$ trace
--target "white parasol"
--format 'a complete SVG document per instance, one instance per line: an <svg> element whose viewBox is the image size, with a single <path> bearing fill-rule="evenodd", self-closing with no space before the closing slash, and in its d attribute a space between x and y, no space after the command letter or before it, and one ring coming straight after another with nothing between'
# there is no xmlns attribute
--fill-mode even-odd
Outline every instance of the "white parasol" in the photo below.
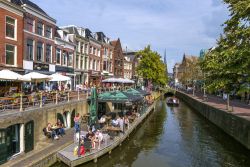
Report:
<svg viewBox="0 0 250 167"><path fill-rule="evenodd" d="M43 81L51 79L51 77L47 75L36 72L31 72L27 74L22 77L26 80L27 78L27 80L36 81Z"/></svg>
<svg viewBox="0 0 250 167"><path fill-rule="evenodd" d="M30 80L25 78L21 75L15 72L5 69L3 70L1 70L0 73L0 80L4 80L17 81L30 81Z"/></svg>
<svg viewBox="0 0 250 167"><path fill-rule="evenodd" d="M70 81L71 79L72 78L56 73L49 76L51 77L50 81Z"/></svg>

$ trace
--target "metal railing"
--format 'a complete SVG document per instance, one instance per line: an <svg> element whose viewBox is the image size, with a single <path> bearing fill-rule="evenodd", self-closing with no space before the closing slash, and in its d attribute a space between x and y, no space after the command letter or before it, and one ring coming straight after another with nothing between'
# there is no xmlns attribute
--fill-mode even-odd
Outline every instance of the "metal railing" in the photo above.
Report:
<svg viewBox="0 0 250 167"><path fill-rule="evenodd" d="M24 94L20 93L13 96L0 97L0 112L4 111L17 110L22 111L33 108L42 108L49 105L56 104L65 103L73 101L86 100L90 94L90 92L86 90L87 91L62 91L42 92L34 92L31 94Z"/></svg>

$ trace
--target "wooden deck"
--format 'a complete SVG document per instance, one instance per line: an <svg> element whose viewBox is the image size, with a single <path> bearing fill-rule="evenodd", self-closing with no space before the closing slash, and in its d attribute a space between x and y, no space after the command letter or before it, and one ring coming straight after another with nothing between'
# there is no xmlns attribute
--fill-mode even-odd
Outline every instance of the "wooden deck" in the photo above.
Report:
<svg viewBox="0 0 250 167"><path fill-rule="evenodd" d="M145 113L138 118L136 118L134 122L130 124L130 128L126 130L124 134L122 133L121 133L113 139L111 139L106 133L104 137L105 138L105 142L101 144L101 148L99 149L98 150L96 146L96 149L91 150L91 152L87 152L84 156L78 157L79 156L73 154L74 147L78 145L77 143L72 144L62 150L57 153L57 158L61 161L68 165L68 166L73 167L87 162L93 160L93 161L97 161L97 158L105 154L110 153L111 153L111 151L122 143L138 125L143 122L143 121L147 116L154 108L155 107L155 103L154 103L150 106L149 106ZM85 133L87 132L82 132Z"/></svg>

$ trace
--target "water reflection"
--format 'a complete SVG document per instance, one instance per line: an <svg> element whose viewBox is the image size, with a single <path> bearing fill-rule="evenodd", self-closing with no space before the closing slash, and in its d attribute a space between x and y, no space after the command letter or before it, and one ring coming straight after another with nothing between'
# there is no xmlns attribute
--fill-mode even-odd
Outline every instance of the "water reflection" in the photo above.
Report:
<svg viewBox="0 0 250 167"><path fill-rule="evenodd" d="M106 155L101 158L99 158L97 163L90 162L81 166L88 167L92 166L101 167L128 167L132 166L139 167L189 167L194 166L211 167L224 166L233 167L237 166L241 167L250 166L250 152L244 148L219 129L198 114L193 111L184 103L180 103L180 106L174 108L166 106L164 101L159 103L155 112L151 114L145 122L131 135L129 139L124 142L121 147L119 147L113 151L111 155ZM53 166L65 166L62 164L58 163Z"/></svg>

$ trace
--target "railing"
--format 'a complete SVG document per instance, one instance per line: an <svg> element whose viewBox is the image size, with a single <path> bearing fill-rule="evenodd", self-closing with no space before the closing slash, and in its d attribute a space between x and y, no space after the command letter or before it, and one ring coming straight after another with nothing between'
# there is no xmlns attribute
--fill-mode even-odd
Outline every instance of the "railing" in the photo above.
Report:
<svg viewBox="0 0 250 167"><path fill-rule="evenodd" d="M5 111L12 111L10 110L22 111L33 108L42 108L49 105L56 104L71 102L71 101L86 100L91 94L90 89L85 89L87 90L69 91L62 91L42 92L38 92L26 95L20 94L17 95L19 96L12 96L0 97L0 112ZM97 93L101 93L106 92L118 90L121 91L131 88L130 86L124 86L126 87L106 88L97 88Z"/></svg>
<svg viewBox="0 0 250 167"><path fill-rule="evenodd" d="M73 101L86 100L90 94L91 93L87 90L83 91L68 91L62 92L58 91L48 92L39 92L26 95L20 94L17 96L0 97L0 112L4 111L17 110L21 111L33 108L42 108L49 105L56 104L65 103Z"/></svg>

